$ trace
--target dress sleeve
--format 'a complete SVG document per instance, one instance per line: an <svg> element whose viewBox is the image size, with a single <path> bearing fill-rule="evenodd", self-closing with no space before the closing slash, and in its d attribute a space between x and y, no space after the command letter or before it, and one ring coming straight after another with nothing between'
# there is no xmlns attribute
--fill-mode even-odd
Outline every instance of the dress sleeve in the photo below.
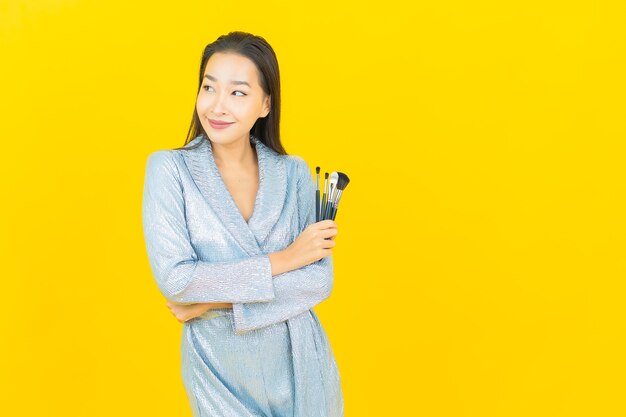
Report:
<svg viewBox="0 0 626 417"><path fill-rule="evenodd" d="M286 320L305 312L329 297L332 291L334 275L332 257L331 255L303 267L274 276L274 288L275 298L269 302L233 303L233 308L236 334L240 334ZM303 159L298 158L298 180L297 193L299 217L299 234L309 225L315 222L315 187L309 167Z"/></svg>
<svg viewBox="0 0 626 417"><path fill-rule="evenodd" d="M268 301L274 298L274 285L269 257L265 254L227 262L208 262L199 260L191 244L186 223L184 194L173 152L168 150L160 150L149 155L146 166L142 205L142 220L144 235L150 267L160 291L167 300L181 303L220 302L257 302Z"/></svg>

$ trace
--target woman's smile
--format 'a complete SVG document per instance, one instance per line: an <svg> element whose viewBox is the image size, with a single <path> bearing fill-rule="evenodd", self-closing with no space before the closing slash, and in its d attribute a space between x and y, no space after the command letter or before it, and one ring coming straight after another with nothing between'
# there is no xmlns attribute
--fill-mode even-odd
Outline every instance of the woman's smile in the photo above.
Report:
<svg viewBox="0 0 626 417"><path fill-rule="evenodd" d="M232 125L235 122L224 122L207 118L208 121L212 128L213 127L215 129L223 129Z"/></svg>

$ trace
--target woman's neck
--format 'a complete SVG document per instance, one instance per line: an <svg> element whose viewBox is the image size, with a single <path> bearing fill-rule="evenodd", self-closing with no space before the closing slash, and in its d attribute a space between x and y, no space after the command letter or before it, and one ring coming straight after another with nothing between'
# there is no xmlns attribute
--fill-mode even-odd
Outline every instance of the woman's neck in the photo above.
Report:
<svg viewBox="0 0 626 417"><path fill-rule="evenodd" d="M212 150L216 164L223 167L248 165L252 160L253 164L256 158L255 150L249 139L247 140L240 140L227 145L222 145L211 142Z"/></svg>

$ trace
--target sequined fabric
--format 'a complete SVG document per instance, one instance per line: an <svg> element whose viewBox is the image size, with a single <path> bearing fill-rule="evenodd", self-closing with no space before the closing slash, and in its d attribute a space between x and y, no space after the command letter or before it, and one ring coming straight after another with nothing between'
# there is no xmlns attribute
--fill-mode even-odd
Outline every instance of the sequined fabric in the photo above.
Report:
<svg viewBox="0 0 626 417"><path fill-rule="evenodd" d="M314 183L307 163L298 156L279 155L252 135L251 140L257 151L260 182L251 218L246 222L227 189L213 158L212 147L206 136L200 135L182 149L154 151L147 159L142 207L142 219L149 263L158 287L165 298L178 302L233 302L233 308L212 310L183 324L181 347L181 374L194 417L218 416L223 417L261 416L270 417L343 417L343 400L337 364L325 332L312 308L330 296L333 284L332 256L297 269L272 277L268 253L285 249L306 226L315 221Z"/></svg>

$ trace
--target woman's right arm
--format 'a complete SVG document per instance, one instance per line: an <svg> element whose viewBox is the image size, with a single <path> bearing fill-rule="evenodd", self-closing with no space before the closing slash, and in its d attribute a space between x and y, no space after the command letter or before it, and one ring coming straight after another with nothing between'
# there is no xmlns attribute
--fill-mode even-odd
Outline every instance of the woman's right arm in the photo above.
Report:
<svg viewBox="0 0 626 417"><path fill-rule="evenodd" d="M160 291L167 300L177 303L189 304L194 303L254 302L269 301L275 298L270 257L265 254L227 262L208 262L199 260L191 244L185 218L185 204L177 166L172 151L155 151L148 157L145 176L142 206L142 222L148 257L151 269Z"/></svg>

